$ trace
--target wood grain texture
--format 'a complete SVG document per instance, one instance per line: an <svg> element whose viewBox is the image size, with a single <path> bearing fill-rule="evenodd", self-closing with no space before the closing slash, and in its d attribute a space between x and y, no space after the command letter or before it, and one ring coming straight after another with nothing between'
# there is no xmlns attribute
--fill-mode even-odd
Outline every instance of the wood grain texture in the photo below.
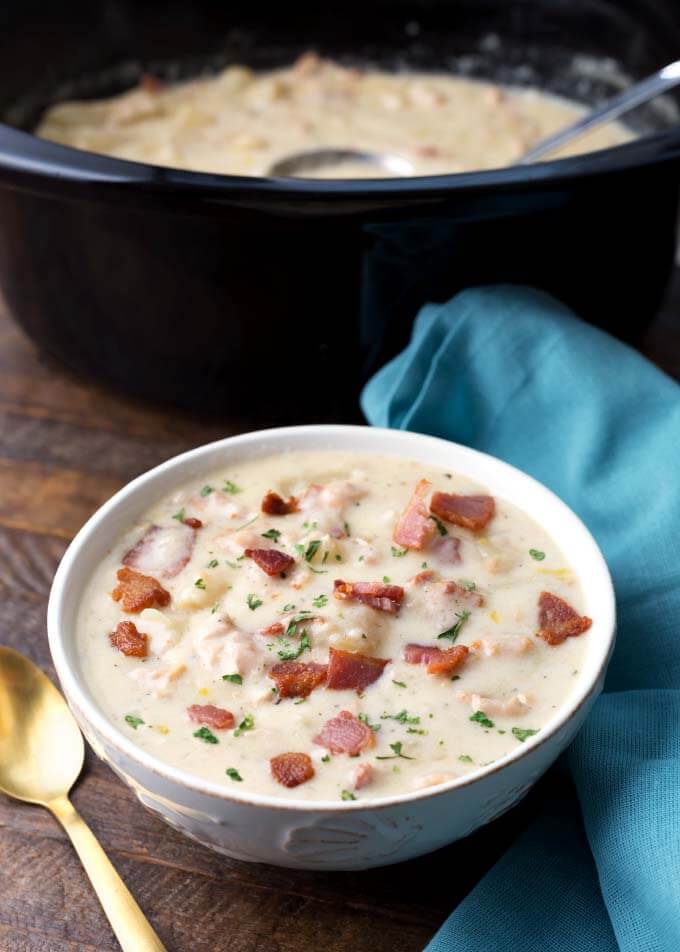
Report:
<svg viewBox="0 0 680 952"><path fill-rule="evenodd" d="M418 952L450 912L527 823L543 797L559 795L559 783L548 778L515 811L459 844L412 862L365 873L298 872L228 860L181 836L145 810L109 769L88 752L84 773L74 792L75 801L171 952L294 952L321 948L328 952ZM76 380L38 353L8 319L0 301L0 641L27 654L54 678L45 635L45 612L51 579L69 539L96 507L128 479L176 453L239 430L238 421L216 423L137 404ZM47 812L0 797L0 951L14 952L113 952L117 945L64 833ZM649 335L654 351L680 368L680 342L672 310L665 310L661 326Z"/></svg>

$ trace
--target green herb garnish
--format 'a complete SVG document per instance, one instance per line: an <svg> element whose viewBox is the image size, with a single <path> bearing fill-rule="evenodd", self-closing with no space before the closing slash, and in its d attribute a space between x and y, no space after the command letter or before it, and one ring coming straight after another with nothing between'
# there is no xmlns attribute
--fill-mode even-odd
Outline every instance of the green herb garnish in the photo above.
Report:
<svg viewBox="0 0 680 952"><path fill-rule="evenodd" d="M208 562L206 567L209 568L216 568L218 565L218 560L213 558Z"/></svg>
<svg viewBox="0 0 680 952"><path fill-rule="evenodd" d="M124 718L125 722L135 730L141 725L146 723L142 718L129 714L126 714Z"/></svg>
<svg viewBox="0 0 680 952"><path fill-rule="evenodd" d="M312 604L316 608L322 608L326 606L328 602L328 596L324 594L321 594L314 599Z"/></svg>
<svg viewBox="0 0 680 952"><path fill-rule="evenodd" d="M203 726L193 733L193 736L209 744L218 744L219 742L218 738L205 726Z"/></svg>
<svg viewBox="0 0 680 952"><path fill-rule="evenodd" d="M211 610L211 614L215 614L220 608L220 603L218 600L213 606Z"/></svg>
<svg viewBox="0 0 680 952"><path fill-rule="evenodd" d="M239 486L230 480L225 480L223 491L230 494L236 494L241 492L243 490Z"/></svg>
<svg viewBox="0 0 680 952"><path fill-rule="evenodd" d="M226 564L230 566L231 568L236 569L241 569L243 566L229 560L225 560Z"/></svg>
<svg viewBox="0 0 680 952"><path fill-rule="evenodd" d="M255 723L253 714L246 714L234 732L234 736L237 737L247 731L254 729Z"/></svg>
<svg viewBox="0 0 680 952"><path fill-rule="evenodd" d="M289 638L295 634L296 626L302 622L308 621L311 614L310 610L303 610L289 620L289 622L284 633L284 637Z"/></svg>
<svg viewBox="0 0 680 952"><path fill-rule="evenodd" d="M545 552L535 549L529 549L529 553L532 558L537 561L543 561L545 558Z"/></svg>
<svg viewBox="0 0 680 952"><path fill-rule="evenodd" d="M309 542L309 543L304 553L304 558L306 562L311 562L318 550L321 544L321 540L313 540Z"/></svg>
<svg viewBox="0 0 680 952"><path fill-rule="evenodd" d="M331 761L331 757L328 753L321 758L322 763L328 763Z"/></svg>
<svg viewBox="0 0 680 952"><path fill-rule="evenodd" d="M295 610L295 604L290 603L285 605L284 606L282 610L282 613L284 613Z"/></svg>
<svg viewBox="0 0 680 952"><path fill-rule="evenodd" d="M459 755L458 760L464 763L473 763L473 760L469 755L465 754L460 756Z"/></svg>
<svg viewBox="0 0 680 952"><path fill-rule="evenodd" d="M241 675L237 673L232 674L226 674L222 676L222 681L228 681L235 684L242 685L243 683L243 679Z"/></svg>
<svg viewBox="0 0 680 952"><path fill-rule="evenodd" d="M448 530L446 526L441 519L434 515L430 514L429 518L433 520L435 523L440 536L448 536Z"/></svg>
<svg viewBox="0 0 680 952"><path fill-rule="evenodd" d="M351 537L350 527L347 521L344 521L343 525L345 534L347 537Z"/></svg>
<svg viewBox="0 0 680 952"><path fill-rule="evenodd" d="M185 512L184 508L182 508L176 513L172 516L172 518L181 522L185 519Z"/></svg>
<svg viewBox="0 0 680 952"><path fill-rule="evenodd" d="M261 534L262 538L270 539L277 543L281 535L280 531L274 528L272 528Z"/></svg>
<svg viewBox="0 0 680 952"><path fill-rule="evenodd" d="M494 723L486 715L483 711L479 710L470 716L469 720L473 722L477 723L484 727L489 728L494 728Z"/></svg>
<svg viewBox="0 0 680 952"><path fill-rule="evenodd" d="M206 584L203 578L198 578L194 583L195 587L200 588L198 589L205 590L206 588Z"/></svg>
<svg viewBox="0 0 680 952"><path fill-rule="evenodd" d="M358 720L363 723L373 731L376 732L381 729L381 724L371 724L369 720L368 715L361 713L358 716Z"/></svg>
<svg viewBox="0 0 680 952"><path fill-rule="evenodd" d="M516 727L512 727L512 734L521 742L525 742L529 737L533 736L538 733L538 730L532 729L524 729Z"/></svg>
<svg viewBox="0 0 680 952"><path fill-rule="evenodd" d="M471 592L476 590L476 584L474 581L466 579L459 579L458 584L467 591Z"/></svg>
<svg viewBox="0 0 680 952"><path fill-rule="evenodd" d="M253 594L248 594L247 597L246 602L249 608L253 611L255 610L263 604L262 600L258 598Z"/></svg>
<svg viewBox="0 0 680 952"><path fill-rule="evenodd" d="M402 753L402 742L397 742L390 744L390 748L393 752L393 755L379 756L375 759L382 760L387 760L400 758L403 759L416 759Z"/></svg>
<svg viewBox="0 0 680 952"><path fill-rule="evenodd" d="M391 546L391 553L393 557L398 558L404 557L408 553L409 549L402 549L404 550L399 549L394 546Z"/></svg>
<svg viewBox="0 0 680 952"><path fill-rule="evenodd" d="M237 770L232 767L228 767L225 772L228 777L232 780L236 782L242 782L243 779Z"/></svg>
<svg viewBox="0 0 680 952"><path fill-rule="evenodd" d="M394 715L385 714L381 715L381 719L392 719L404 725L409 724L420 724L420 717L416 716L410 716L406 710L402 710L398 714Z"/></svg>
<svg viewBox="0 0 680 952"><path fill-rule="evenodd" d="M459 635L465 622L469 619L471 613L467 609L461 612L456 614L458 621L450 628L438 635L438 639L446 638L452 640L450 641L455 642Z"/></svg>
<svg viewBox="0 0 680 952"><path fill-rule="evenodd" d="M306 650L311 650L312 645L307 632L303 630L297 647L292 649L288 647L288 642L282 649L278 651L278 656L284 661L292 661L297 659Z"/></svg>
<svg viewBox="0 0 680 952"><path fill-rule="evenodd" d="M394 680L392 680L392 683L402 688L406 688L407 687L406 683L400 681Z"/></svg>
<svg viewBox="0 0 680 952"><path fill-rule="evenodd" d="M427 734L427 730L418 728L409 727L406 732L410 734L425 735Z"/></svg>
<svg viewBox="0 0 680 952"><path fill-rule="evenodd" d="M384 575L383 578L383 583L387 584L390 583L390 577L386 575Z"/></svg>
<svg viewBox="0 0 680 952"><path fill-rule="evenodd" d="M341 793L341 799L344 801L352 801L356 800L356 796L350 791L345 789Z"/></svg>
<svg viewBox="0 0 680 952"><path fill-rule="evenodd" d="M214 491L212 486L205 484L200 491L200 497L206 497Z"/></svg>

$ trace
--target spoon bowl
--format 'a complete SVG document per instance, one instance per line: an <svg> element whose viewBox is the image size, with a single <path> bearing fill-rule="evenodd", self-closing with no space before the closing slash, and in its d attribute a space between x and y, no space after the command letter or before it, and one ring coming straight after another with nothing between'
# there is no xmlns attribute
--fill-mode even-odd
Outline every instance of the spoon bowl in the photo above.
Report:
<svg viewBox="0 0 680 952"><path fill-rule="evenodd" d="M81 771L84 758L84 742L78 726L63 697L46 676L24 656L8 647L0 647L0 789L12 797L36 804L46 805L56 798L67 794Z"/></svg>

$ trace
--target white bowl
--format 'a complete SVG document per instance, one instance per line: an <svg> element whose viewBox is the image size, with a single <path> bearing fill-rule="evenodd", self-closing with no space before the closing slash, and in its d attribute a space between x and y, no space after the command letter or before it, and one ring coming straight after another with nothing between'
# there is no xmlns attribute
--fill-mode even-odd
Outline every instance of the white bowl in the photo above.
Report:
<svg viewBox="0 0 680 952"><path fill-rule="evenodd" d="M368 868L398 862L433 850L467 835L515 805L573 739L600 691L615 639L615 607L612 583L602 554L586 527L566 505L535 480L497 459L448 441L407 432L354 426L308 426L265 430L223 440L182 454L132 481L91 517L72 542L54 579L48 610L49 645L65 695L90 745L135 792L142 803L183 833L220 852L239 859L291 867L328 870ZM586 658L571 697L540 732L506 756L472 774L427 790L357 802L285 800L229 790L169 765L136 746L100 709L80 668L75 636L77 611L89 574L116 541L159 497L186 482L243 459L297 450L325 450L380 453L457 471L485 485L491 494L503 497L527 511L557 540L568 560L578 571L585 599L585 611L593 620Z"/></svg>

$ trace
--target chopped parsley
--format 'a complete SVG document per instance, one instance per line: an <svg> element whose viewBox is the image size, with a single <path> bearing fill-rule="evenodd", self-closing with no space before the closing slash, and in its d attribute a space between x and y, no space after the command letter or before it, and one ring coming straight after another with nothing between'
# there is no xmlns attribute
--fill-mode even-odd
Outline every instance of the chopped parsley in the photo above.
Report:
<svg viewBox="0 0 680 952"><path fill-rule="evenodd" d="M241 569L243 566L229 560L225 560L226 564L230 566L231 568L236 569Z"/></svg>
<svg viewBox="0 0 680 952"><path fill-rule="evenodd" d="M318 550L321 544L321 540L313 540L309 542L309 543L304 553L304 558L306 562L311 562Z"/></svg>
<svg viewBox="0 0 680 952"><path fill-rule="evenodd" d="M218 738L213 734L207 726L203 726L193 733L193 736L208 744L218 744L219 742Z"/></svg>
<svg viewBox="0 0 680 952"><path fill-rule="evenodd" d="M232 674L226 674L222 676L222 681L228 681L235 684L242 685L243 683L243 679L241 675L237 673Z"/></svg>
<svg viewBox="0 0 680 952"><path fill-rule="evenodd" d="M328 596L325 594L321 594L314 599L312 604L316 608L322 608L326 606L328 602Z"/></svg>
<svg viewBox="0 0 680 952"><path fill-rule="evenodd" d="M532 729L525 729L516 727L512 727L512 732L513 736L517 738L520 742L525 742L529 737L533 736L538 733L538 730Z"/></svg>
<svg viewBox="0 0 680 952"><path fill-rule="evenodd" d="M473 722L477 723L484 727L489 728L494 728L494 723L486 715L483 711L479 710L470 716L469 720Z"/></svg>
<svg viewBox="0 0 680 952"><path fill-rule="evenodd" d="M375 759L381 760L400 759L416 759L402 753L402 742L396 742L389 745L394 754L391 755L383 756L379 756Z"/></svg>
<svg viewBox="0 0 680 952"><path fill-rule="evenodd" d="M344 801L352 801L356 800L356 796L350 791L344 788L341 793L341 799Z"/></svg>
<svg viewBox="0 0 680 952"><path fill-rule="evenodd" d="M172 518L181 522L185 519L185 512L184 508L181 508L178 512L173 515Z"/></svg>
<svg viewBox="0 0 680 952"><path fill-rule="evenodd" d="M336 561L341 562L342 560L342 558L341 554L337 553L335 556Z"/></svg>
<svg viewBox="0 0 680 952"><path fill-rule="evenodd" d="M382 714L380 719L392 719L403 725L410 724L420 724L420 717L416 716L410 716L406 710L401 710L397 715L390 715L386 713Z"/></svg>
<svg viewBox="0 0 680 952"><path fill-rule="evenodd" d="M361 713L358 716L358 720L363 723L373 731L376 732L381 729L381 724L371 724L369 720L368 715Z"/></svg>
<svg viewBox="0 0 680 952"><path fill-rule="evenodd" d="M253 594L248 594L247 597L246 602L249 608L253 611L255 610L263 604L262 600L258 598Z"/></svg>
<svg viewBox="0 0 680 952"><path fill-rule="evenodd" d="M214 490L212 486L205 484L200 491L200 497L206 497L211 494Z"/></svg>
<svg viewBox="0 0 680 952"><path fill-rule="evenodd" d="M310 522L306 521L302 523L302 527L308 532L317 529L318 525L317 521Z"/></svg>
<svg viewBox="0 0 680 952"><path fill-rule="evenodd" d="M243 490L239 486L230 480L225 480L223 491L233 495L241 492Z"/></svg>
<svg viewBox="0 0 680 952"><path fill-rule="evenodd" d="M237 737L247 731L254 729L255 723L253 714L246 714L234 732L234 736Z"/></svg>
<svg viewBox="0 0 680 952"><path fill-rule="evenodd" d="M303 630L298 646L295 648L289 648L286 642L286 646L278 651L278 656L284 661L292 661L297 659L306 650L311 650L312 645L307 632Z"/></svg>
<svg viewBox="0 0 680 952"><path fill-rule="evenodd" d="M232 780L236 782L242 782L243 779L237 770L232 767L228 767L225 772L228 777Z"/></svg>
<svg viewBox="0 0 680 952"><path fill-rule="evenodd" d="M280 531L274 528L272 528L261 534L262 538L270 539L277 543L281 535Z"/></svg>
<svg viewBox="0 0 680 952"><path fill-rule="evenodd" d="M473 758L466 754L458 756L458 760L464 763L474 763Z"/></svg>
<svg viewBox="0 0 680 952"><path fill-rule="evenodd" d="M536 561L543 561L545 558L545 552L533 548L529 550L530 556Z"/></svg>
<svg viewBox="0 0 680 952"><path fill-rule="evenodd" d="M283 613L296 610L295 609L295 604L290 603L285 605L284 606L282 610Z"/></svg>
<svg viewBox="0 0 680 952"><path fill-rule="evenodd" d="M309 570L313 572L315 574L327 574L328 570L323 570L314 568L312 565L308 565Z"/></svg>
<svg viewBox="0 0 680 952"><path fill-rule="evenodd" d="M206 584L203 578L198 578L194 583L195 587L200 588L198 589L205 590L206 588Z"/></svg>
<svg viewBox="0 0 680 952"><path fill-rule="evenodd" d="M215 614L220 608L220 603L218 600L213 606L211 610L211 614Z"/></svg>
<svg viewBox="0 0 680 952"><path fill-rule="evenodd" d="M446 526L442 520L436 516L432 514L428 517L433 520L435 523L440 536L448 536L448 530Z"/></svg>
<svg viewBox="0 0 680 952"><path fill-rule="evenodd" d="M254 516L245 523L237 527L234 531L239 531L249 526L255 522L259 518L259 514L255 514Z"/></svg>
<svg viewBox="0 0 680 952"><path fill-rule="evenodd" d="M428 730L410 727L408 728L407 729L407 733L412 734L422 735L426 735Z"/></svg>
<svg viewBox="0 0 680 952"><path fill-rule="evenodd" d="M283 636L287 638L295 634L296 626L302 622L308 621L311 613L309 610L303 610L292 618L290 619Z"/></svg>
<svg viewBox="0 0 680 952"><path fill-rule="evenodd" d="M459 579L458 582L466 591L472 592L476 590L476 584L474 581L466 579Z"/></svg>
<svg viewBox="0 0 680 952"><path fill-rule="evenodd" d="M405 682L398 681L396 680L392 680L392 683L399 687L404 688L408 687L407 686Z"/></svg>
<svg viewBox="0 0 680 952"><path fill-rule="evenodd" d="M390 577L386 575L384 575L383 578L383 583L387 584L390 583Z"/></svg>
<svg viewBox="0 0 680 952"><path fill-rule="evenodd" d="M125 722L135 730L141 725L145 724L145 721L141 718L130 714L126 714L124 718Z"/></svg>
<svg viewBox="0 0 680 952"><path fill-rule="evenodd" d="M322 763L328 763L331 761L331 757L328 753L321 758Z"/></svg>
<svg viewBox="0 0 680 952"><path fill-rule="evenodd" d="M218 560L213 558L208 562L206 567L209 568L216 568L218 565Z"/></svg>
<svg viewBox="0 0 680 952"><path fill-rule="evenodd" d="M438 635L438 639L446 638L452 640L450 641L455 642L461 631L463 626L469 618L471 613L467 609L461 612L456 614L458 621L450 628Z"/></svg>
<svg viewBox="0 0 680 952"><path fill-rule="evenodd" d="M393 557L398 558L404 557L408 553L409 549L399 549L395 546L391 546L391 553Z"/></svg>
<svg viewBox="0 0 680 952"><path fill-rule="evenodd" d="M347 537L351 537L351 534L350 527L347 521L344 521L343 525L345 534Z"/></svg>
<svg viewBox="0 0 680 952"><path fill-rule="evenodd" d="M421 569L427 569L427 566L428 564L425 560L421 565Z"/></svg>

